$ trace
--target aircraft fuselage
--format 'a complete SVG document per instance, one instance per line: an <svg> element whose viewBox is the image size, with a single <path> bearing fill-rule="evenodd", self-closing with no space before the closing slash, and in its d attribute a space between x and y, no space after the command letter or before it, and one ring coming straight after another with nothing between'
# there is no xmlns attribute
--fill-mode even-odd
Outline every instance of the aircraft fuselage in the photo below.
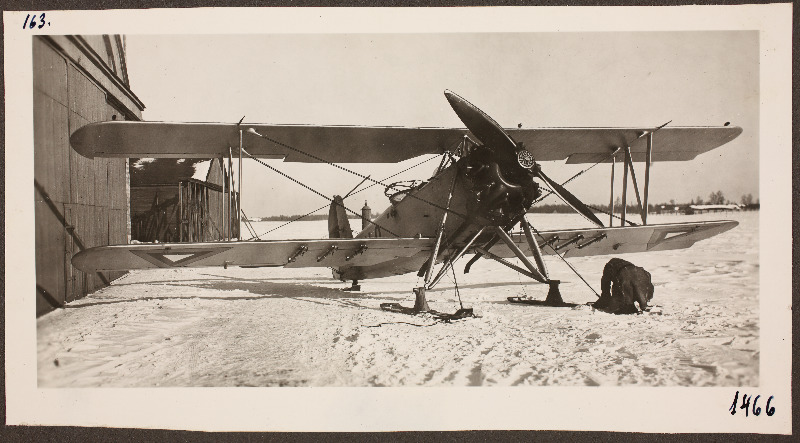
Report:
<svg viewBox="0 0 800 443"><path fill-rule="evenodd" d="M496 162L489 148L479 146L467 155L439 172L426 183L410 190L400 200L395 202L358 234L356 238L436 238L446 210L449 214L443 227L442 246L437 257L437 262L459 248L481 228L487 226L506 226L526 213L533 201L540 193L538 186L528 171L514 164L503 164ZM339 278L346 280L373 278L417 272L429 258L429 253L424 251L410 257L403 257L373 266L357 266L343 267L337 270ZM452 186L452 198L447 202ZM486 242L491 234L486 234Z"/></svg>

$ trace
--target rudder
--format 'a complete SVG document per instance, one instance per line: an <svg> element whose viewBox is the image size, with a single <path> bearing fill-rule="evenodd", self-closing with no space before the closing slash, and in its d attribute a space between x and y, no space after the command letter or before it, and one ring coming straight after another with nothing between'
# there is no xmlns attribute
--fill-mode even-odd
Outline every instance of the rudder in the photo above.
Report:
<svg viewBox="0 0 800 443"><path fill-rule="evenodd" d="M329 238L353 238L353 234L347 214L344 205L342 197L338 195L334 196L330 207L328 223Z"/></svg>

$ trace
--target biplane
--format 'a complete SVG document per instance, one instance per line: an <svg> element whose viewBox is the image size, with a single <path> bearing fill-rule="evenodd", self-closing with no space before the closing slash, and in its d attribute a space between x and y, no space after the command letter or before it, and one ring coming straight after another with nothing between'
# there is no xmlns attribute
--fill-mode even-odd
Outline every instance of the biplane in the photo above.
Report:
<svg viewBox="0 0 800 443"><path fill-rule="evenodd" d="M483 111L448 89L443 94L466 128L436 128L186 123L110 121L90 124L75 131L69 140L74 150L86 157L228 158L229 169L238 155L241 175L241 158L275 158L290 162L328 163L386 188L391 205L353 237L342 196L330 197L311 189L330 201L329 238L308 240L235 240L214 242L113 245L82 250L71 259L74 266L85 272L184 267L328 267L341 282L352 281L351 289L358 290L360 280L411 273L424 277L424 285L413 289L415 300L414 308L384 305L385 309L415 313L430 311L426 296L464 255L473 254L464 271L481 258L494 260L540 283L550 285L544 304L563 305L556 280L550 278L543 256L551 254L564 258L681 249L736 227L737 221L714 221L662 224L647 224L650 166L656 161L686 161L735 139L743 130L737 126L701 127L564 128L503 128ZM571 164L625 163L622 201L626 203L629 172L641 214L641 225L628 220L624 203L618 225L614 226L614 167L611 182L611 209L606 227L591 208L544 172L540 162L558 160ZM399 162L426 154L441 154L441 163L430 180L399 186L356 173L339 164ZM527 211L551 192L594 225L585 229L537 230ZM633 162L645 162L644 187L640 194ZM507 259L518 258L520 266Z"/></svg>

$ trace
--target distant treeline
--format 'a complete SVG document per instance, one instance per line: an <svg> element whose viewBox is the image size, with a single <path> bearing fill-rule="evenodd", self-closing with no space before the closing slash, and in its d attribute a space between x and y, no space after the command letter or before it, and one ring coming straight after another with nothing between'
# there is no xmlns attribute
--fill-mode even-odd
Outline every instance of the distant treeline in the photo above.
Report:
<svg viewBox="0 0 800 443"><path fill-rule="evenodd" d="M697 204L693 201L690 203L676 203L673 201L668 203L648 204L648 213L676 212L676 207L678 212L692 212L687 208L693 204ZM538 204L529 209L528 213L556 213L560 214L575 213L575 210L565 204ZM255 217L251 219L254 221L291 221L301 216L299 215L281 215L262 217ZM609 205L595 205L589 204L588 206L595 212L609 214ZM328 214L313 214L303 218L303 220L313 221L328 220ZM760 210L760 203L751 203L740 206L742 210ZM639 207L635 204L628 204L626 211L629 214L639 214ZM614 212L618 214L622 211L621 203L617 202L614 207ZM360 217L354 214L348 214L348 219L360 219ZM377 215L373 213L373 218Z"/></svg>
<svg viewBox="0 0 800 443"><path fill-rule="evenodd" d="M575 210L565 204L539 204L529 209L528 213L575 213ZM295 215L280 215L261 217L254 217L250 220L257 221L278 221L283 222L293 220L301 216L300 214ZM319 213L307 216L301 220L313 221L328 220L328 214ZM608 212L608 205L588 205L597 212ZM634 205L629 205L627 211L630 213L638 212L638 207ZM353 214L348 214L348 219L360 219L360 217ZM621 208L618 204L615 208L615 212L621 212ZM649 205L652 212L657 212L654 205ZM373 213L373 217L377 215Z"/></svg>
<svg viewBox="0 0 800 443"><path fill-rule="evenodd" d="M261 217L252 217L251 220L254 221L280 221L282 222L287 221L294 220L302 216L299 214L295 215L281 215ZM328 220L328 214L313 214L302 218L302 220L313 221ZM353 214L348 214L348 219L359 219L361 218Z"/></svg>
<svg viewBox="0 0 800 443"><path fill-rule="evenodd" d="M528 213L575 213L576 211L566 204L538 204L529 209ZM594 212L605 213L609 213L609 205L599 205L587 204ZM639 210L637 205L629 204L627 207L627 213L638 213ZM614 208L614 213L620 213L622 209L621 204L617 204ZM656 211L656 205L648 205L650 209L649 213Z"/></svg>
<svg viewBox="0 0 800 443"><path fill-rule="evenodd" d="M694 205L696 203L677 203L672 202L668 203L648 204L648 213L656 213L667 212L674 213L675 211L688 213L692 212L689 208L690 205ZM575 213L575 210L565 204L544 204L542 205L536 205L528 210L529 213ZM589 204L588 206L595 212L609 214L609 205L595 205ZM741 210L760 210L760 203L751 203L744 205L740 205ZM638 205L629 203L625 211L629 214L639 214L639 209ZM614 213L618 214L622 212L621 202L614 205Z"/></svg>

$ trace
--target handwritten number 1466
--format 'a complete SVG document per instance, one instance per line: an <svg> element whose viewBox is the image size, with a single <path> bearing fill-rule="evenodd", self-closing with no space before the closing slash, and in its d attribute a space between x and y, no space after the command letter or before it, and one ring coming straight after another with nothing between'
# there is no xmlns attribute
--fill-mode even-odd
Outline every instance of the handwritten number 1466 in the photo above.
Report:
<svg viewBox="0 0 800 443"><path fill-rule="evenodd" d="M45 22L45 14L44 12L40 14L38 24L37 21L37 14L32 14L34 15L28 14L25 21L23 25L23 29L29 28L30 29L38 28L39 29L44 28L45 24L49 25L49 22Z"/></svg>
<svg viewBox="0 0 800 443"><path fill-rule="evenodd" d="M752 401L752 411L755 416L760 416L762 409L756 405L761 395L758 395L754 398L743 393L741 405L737 409L743 409L745 412L745 416L749 416L749 412L751 408L751 399ZM732 416L736 414L738 398L739 398L739 391L736 391L734 399L729 410ZM771 401L774 396L770 396L767 401L765 411L767 416L772 416L775 412L775 408L770 406Z"/></svg>

